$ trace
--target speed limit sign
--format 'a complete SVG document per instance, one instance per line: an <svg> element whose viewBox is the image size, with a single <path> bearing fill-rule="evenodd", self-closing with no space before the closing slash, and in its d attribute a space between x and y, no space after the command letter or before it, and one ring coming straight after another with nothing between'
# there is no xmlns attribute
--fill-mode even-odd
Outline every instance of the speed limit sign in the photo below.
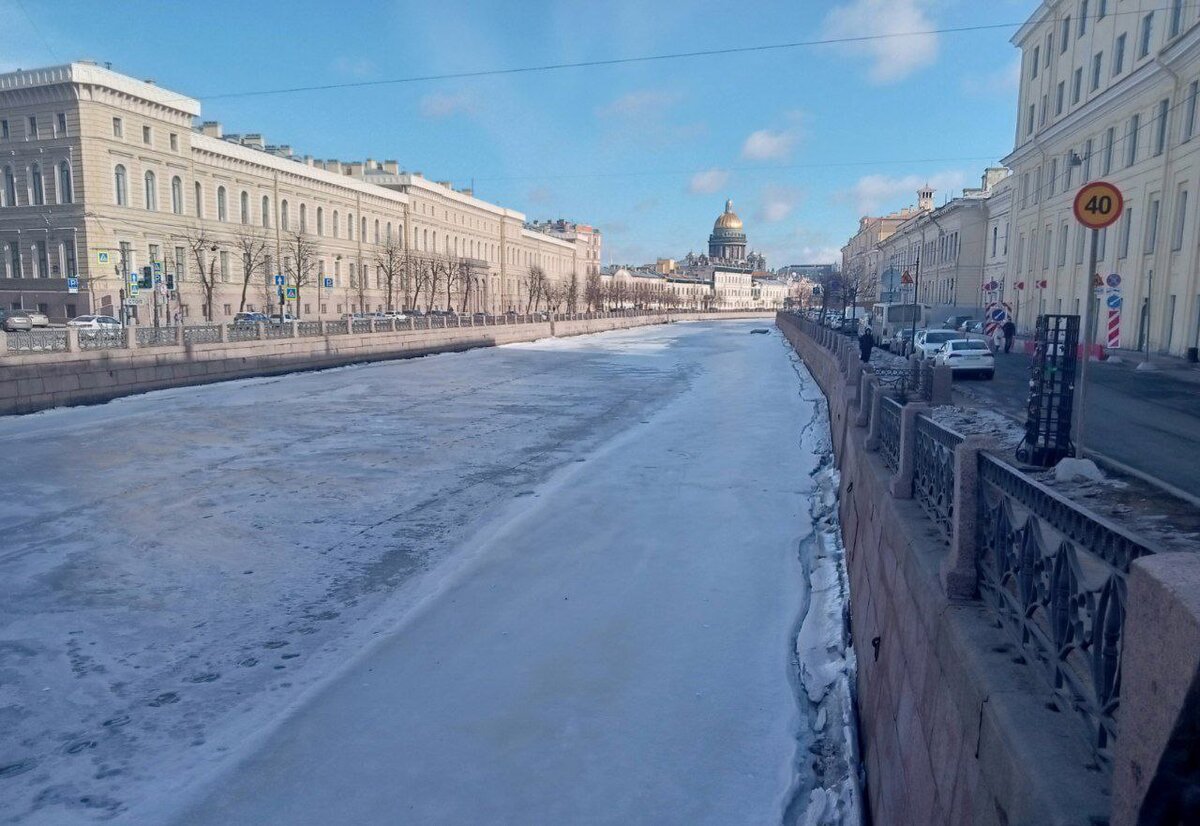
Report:
<svg viewBox="0 0 1200 826"><path fill-rule="evenodd" d="M1123 197L1118 188L1108 182L1098 181L1084 185L1078 192L1074 200L1074 214L1078 221L1087 228L1097 229L1106 227L1117 221L1123 211Z"/></svg>

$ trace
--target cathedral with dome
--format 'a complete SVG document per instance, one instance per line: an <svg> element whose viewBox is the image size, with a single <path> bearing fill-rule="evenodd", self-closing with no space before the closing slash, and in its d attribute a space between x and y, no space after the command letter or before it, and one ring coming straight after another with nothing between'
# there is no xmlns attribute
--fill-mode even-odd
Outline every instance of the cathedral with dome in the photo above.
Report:
<svg viewBox="0 0 1200 826"><path fill-rule="evenodd" d="M727 200L723 212L717 217L708 240L708 255L697 255L691 252L680 261L680 269L684 272L707 277L717 268L724 270L735 268L752 272L766 270L766 259L760 254L747 251L747 238L742 220L733 210L732 200Z"/></svg>

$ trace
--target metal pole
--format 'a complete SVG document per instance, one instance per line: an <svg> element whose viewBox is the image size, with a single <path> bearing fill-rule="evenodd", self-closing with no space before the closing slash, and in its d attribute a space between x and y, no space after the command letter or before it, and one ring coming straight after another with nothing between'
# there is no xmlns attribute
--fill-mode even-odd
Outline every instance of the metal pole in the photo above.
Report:
<svg viewBox="0 0 1200 826"><path fill-rule="evenodd" d="M1077 385L1075 389L1074 410L1074 434L1075 458L1084 458L1084 436L1086 387L1091 357L1091 348L1095 335L1094 289L1093 284L1097 267L1099 229L1093 228L1091 232L1091 248L1085 286L1085 312L1083 356Z"/></svg>
<svg viewBox="0 0 1200 826"><path fill-rule="evenodd" d="M909 342L905 348L906 356L912 347L911 352L915 352L915 335L918 299L921 257L921 253L919 251L916 259L915 274L913 288L914 304L911 324L910 337Z"/></svg>

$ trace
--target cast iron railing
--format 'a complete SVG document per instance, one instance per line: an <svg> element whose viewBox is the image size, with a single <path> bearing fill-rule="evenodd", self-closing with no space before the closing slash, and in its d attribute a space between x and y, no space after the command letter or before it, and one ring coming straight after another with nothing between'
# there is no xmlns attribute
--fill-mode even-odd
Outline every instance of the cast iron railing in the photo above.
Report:
<svg viewBox="0 0 1200 826"><path fill-rule="evenodd" d="M109 329L103 328L99 329L80 329L78 333L79 350L90 351L108 349L119 349L128 347L125 328Z"/></svg>
<svg viewBox="0 0 1200 826"><path fill-rule="evenodd" d="M915 425L912 494L925 512L938 528L944 540L949 542L951 538L954 507L955 467L954 455L956 446L962 441L962 436L943 427L925 416L917 415Z"/></svg>
<svg viewBox="0 0 1200 826"><path fill-rule="evenodd" d="M301 337L309 337L322 335L322 323L319 321L301 321L296 323L297 335Z"/></svg>
<svg viewBox="0 0 1200 826"><path fill-rule="evenodd" d="M11 352L43 352L66 351L68 347L68 331L64 328L56 329L40 329L25 331L8 332L7 349Z"/></svg>
<svg viewBox="0 0 1200 826"><path fill-rule="evenodd" d="M268 323L264 327L264 337L267 339L282 339L294 337L293 326L293 322L286 322L281 324Z"/></svg>
<svg viewBox="0 0 1200 826"><path fill-rule="evenodd" d="M892 398L885 395L881 400L879 429L880 453L886 465L893 471L898 470L900 450L900 438L901 404Z"/></svg>
<svg viewBox="0 0 1200 826"><path fill-rule="evenodd" d="M252 341L260 339L260 329L258 324L232 323L227 326L227 341Z"/></svg>
<svg viewBox="0 0 1200 826"><path fill-rule="evenodd" d="M347 320L340 320L325 322L325 335L340 334L345 334L349 332L349 325Z"/></svg>
<svg viewBox="0 0 1200 826"><path fill-rule="evenodd" d="M146 327L137 327L135 331L137 347L172 346L176 344L176 328L172 326L158 327L150 326Z"/></svg>
<svg viewBox="0 0 1200 826"><path fill-rule="evenodd" d="M184 327L184 344L216 343L221 341L221 328L217 325L188 325Z"/></svg>
<svg viewBox="0 0 1200 826"><path fill-rule="evenodd" d="M351 321L351 332L359 334L372 332L372 322L368 319L356 319Z"/></svg>
<svg viewBox="0 0 1200 826"><path fill-rule="evenodd" d="M981 452L979 464L978 530L979 536L978 572L982 597L1028 659L1039 666L1065 707L1080 715L1089 728L1091 744L1099 760L1109 766L1116 733L1120 691L1120 667L1125 611L1126 578L1131 561L1155 551L1136 537L996 459Z"/></svg>

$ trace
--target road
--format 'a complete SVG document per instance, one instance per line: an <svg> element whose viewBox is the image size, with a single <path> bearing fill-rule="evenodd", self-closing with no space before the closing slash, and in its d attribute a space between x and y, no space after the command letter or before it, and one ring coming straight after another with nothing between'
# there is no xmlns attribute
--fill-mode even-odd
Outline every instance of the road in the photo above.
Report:
<svg viewBox="0 0 1200 826"><path fill-rule="evenodd" d="M1174 369L1138 373L1128 364L1092 363L1089 373L1088 409L1085 446L1200 498L1200 465L1194 460L1200 453L1200 386L1192 378L1193 374ZM1031 357L1015 353L996 355L996 378L991 382L960 379L955 384L960 391L1024 422L1027 399Z"/></svg>
<svg viewBox="0 0 1200 826"><path fill-rule="evenodd" d="M804 794L808 722L795 688L794 638L807 598L801 554L812 531L810 503L821 421L779 333L749 335L753 322L716 322L667 326L149 394L102 405L0 420L0 452L22 472L0 507L0 578L0 823L89 823L673 823L777 822L793 794Z"/></svg>

